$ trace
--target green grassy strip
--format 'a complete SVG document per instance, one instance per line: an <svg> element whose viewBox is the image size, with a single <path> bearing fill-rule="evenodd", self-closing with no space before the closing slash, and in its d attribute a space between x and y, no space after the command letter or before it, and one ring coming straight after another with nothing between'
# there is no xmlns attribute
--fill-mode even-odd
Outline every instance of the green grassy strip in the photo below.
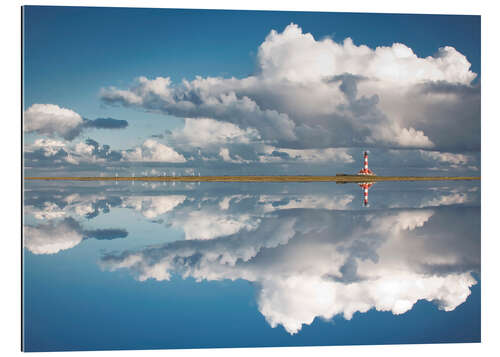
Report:
<svg viewBox="0 0 500 357"><path fill-rule="evenodd" d="M342 182L370 182L393 181L426 181L449 180L480 180L480 177L444 177L422 176L370 176L344 175L342 176L200 176L184 176L172 177L168 176L150 177L25 177L26 180L64 180L87 181L150 181L173 182L267 182Z"/></svg>

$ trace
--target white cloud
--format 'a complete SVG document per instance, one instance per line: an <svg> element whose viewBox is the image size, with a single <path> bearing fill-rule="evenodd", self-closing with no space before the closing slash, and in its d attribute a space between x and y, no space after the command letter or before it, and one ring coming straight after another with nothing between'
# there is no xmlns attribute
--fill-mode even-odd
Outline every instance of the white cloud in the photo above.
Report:
<svg viewBox="0 0 500 357"><path fill-rule="evenodd" d="M32 145L27 147L34 149L43 148L47 149L45 151L45 155L51 156L55 155L60 148L62 148L66 147L67 143L67 142L62 141L53 139L36 139Z"/></svg>
<svg viewBox="0 0 500 357"><path fill-rule="evenodd" d="M26 198L24 205L24 214L31 215L38 220L52 220L62 218L82 217L91 218L103 213L109 212L112 207L119 206L122 202L119 197L105 197L102 193L80 194L76 193L64 195L59 192L49 191L42 195L30 196Z"/></svg>
<svg viewBox="0 0 500 357"><path fill-rule="evenodd" d="M470 199L467 193L459 192L455 192L457 193L452 193L439 196L434 198L430 200L425 201L423 204L424 207L428 207L448 205L461 204L466 203L470 201Z"/></svg>
<svg viewBox="0 0 500 357"><path fill-rule="evenodd" d="M187 240L199 239L206 240L234 234L244 229L248 231L255 230L261 220L247 214L234 215L228 214L206 210L202 211L192 211L181 216L177 216L173 223L174 227L179 227L183 229Z"/></svg>
<svg viewBox="0 0 500 357"><path fill-rule="evenodd" d="M221 148L219 154L219 155L224 161L228 162L232 162L233 160L230 156L229 150L226 148Z"/></svg>
<svg viewBox="0 0 500 357"><path fill-rule="evenodd" d="M65 162L71 164L75 164L79 163L71 153L72 150L70 145L66 142L61 141L52 139L38 139L32 144L25 145L24 150L25 155L28 156L29 161L29 155L32 154L36 157L33 158L38 161L42 160L45 162Z"/></svg>
<svg viewBox="0 0 500 357"><path fill-rule="evenodd" d="M398 234L404 231L411 231L424 225L433 215L434 211L427 209L415 211L406 211L404 210L394 213L389 219L385 216L369 215L370 224L368 230L378 232L389 232L394 235Z"/></svg>
<svg viewBox="0 0 500 357"><path fill-rule="evenodd" d="M349 153L347 149L341 148L315 149L305 149L301 150L297 149L285 149L276 149L280 152L288 154L290 158L302 161L308 163L315 163L336 162L351 163L355 161Z"/></svg>
<svg viewBox="0 0 500 357"><path fill-rule="evenodd" d="M471 65L464 56L449 45L439 49L436 57L419 58L409 47L400 43L394 43L391 47L382 46L372 49L364 45L356 46L350 38L346 38L343 43L337 43L328 38L318 41L309 33L304 34L298 25L290 24L282 33L272 30L260 47L258 53L259 63L264 76L272 76L297 82L316 81L325 77L343 73L351 73L367 77L400 84L405 84L426 81L434 81L443 80L454 83L468 84L477 76L469 70Z"/></svg>
<svg viewBox="0 0 500 357"><path fill-rule="evenodd" d="M47 220L61 218L66 216L67 214L66 210L62 209L56 204L52 202L44 202L43 207L39 208L31 205L24 205L24 213L33 215L36 219L43 220Z"/></svg>
<svg viewBox="0 0 500 357"><path fill-rule="evenodd" d="M272 212L277 210L300 209L315 209L338 210L343 210L347 209L348 205L353 201L354 197L353 195L346 194L344 195L329 196L319 195L303 195L296 197L291 196L287 197L286 202L280 203L278 206L276 203L281 201L282 197L270 195L261 195L258 202L263 205L264 212Z"/></svg>
<svg viewBox="0 0 500 357"><path fill-rule="evenodd" d="M152 139L148 139L140 146L138 146L131 150L126 151L122 151L122 155L124 160L128 161L149 162L162 162L181 163L186 162L186 158L180 154L172 148L168 146L158 142Z"/></svg>
<svg viewBox="0 0 500 357"><path fill-rule="evenodd" d="M243 130L236 125L231 123L223 122L208 118L202 118L198 119L186 118L184 127L173 131L171 138L175 141L177 146L185 146L199 148L208 148L214 145L222 145L234 143L243 144L250 144L252 141L260 139L256 130L249 128Z"/></svg>
<svg viewBox="0 0 500 357"><path fill-rule="evenodd" d="M74 247L83 240L88 238L105 239L125 238L129 233L123 229L106 229L84 230L80 223L71 217L67 217L60 221L50 221L44 224L38 224L37 226L29 225L24 226L24 247L34 254L55 254Z"/></svg>
<svg viewBox="0 0 500 357"><path fill-rule="evenodd" d="M70 140L79 135L83 121L82 117L77 113L72 110L60 107L58 105L50 104L34 104L24 112L24 129L26 133L35 132L39 134L50 135L58 135L68 140Z"/></svg>
<svg viewBox="0 0 500 357"><path fill-rule="evenodd" d="M25 204L24 209L25 214L29 214L33 215L36 219L41 220L49 220L66 217L74 214L79 216L83 216L90 213L94 211L92 205L93 201L90 199L87 201L79 201L65 205L61 207L57 203L48 201L44 202L42 207L36 207L29 204Z"/></svg>
<svg viewBox="0 0 500 357"><path fill-rule="evenodd" d="M349 284L344 284L315 277L307 276L291 277L287 279L264 282L261 294L259 296L259 309L271 326L283 325L286 331L292 334L299 332L303 325L309 325L318 317L329 319L341 313L346 319L350 320L355 312L364 313L373 308L379 311L389 311L397 315L402 314L410 310L418 300L440 301L443 310L451 311L466 300L470 293L470 287L476 283L473 277L468 274L452 275L445 277L425 276L407 271L399 272L392 272L366 280Z"/></svg>
<svg viewBox="0 0 500 357"><path fill-rule="evenodd" d="M85 163L102 163L112 161L117 161L121 158L121 154L115 151L110 150L109 146L100 144L90 139L85 142L73 142L63 141L47 138L41 138L35 140L33 144L25 144L24 149L25 159L32 164L37 161L42 167L49 167L54 164L69 164L73 166Z"/></svg>
<svg viewBox="0 0 500 357"><path fill-rule="evenodd" d="M125 120L119 120L111 118L98 118L94 120L83 118L81 115L70 109L64 108L54 104L34 104L24 112L24 126L23 128L26 133L34 133L51 137L58 136L66 140L70 141L80 135L84 129L119 129L126 128L129 123Z"/></svg>
<svg viewBox="0 0 500 357"><path fill-rule="evenodd" d="M146 218L153 219L171 211L184 202L187 196L181 195L167 195L165 196L135 196L129 197L123 200L122 206L132 208L137 211L141 212Z"/></svg>
<svg viewBox="0 0 500 357"><path fill-rule="evenodd" d="M445 163L456 166L463 166L469 163L471 159L468 155L455 153L443 152L431 151L427 151L421 150L420 152L423 157L443 163Z"/></svg>
<svg viewBox="0 0 500 357"><path fill-rule="evenodd" d="M234 155L231 154L228 148L221 148L219 152L219 156L223 159L223 161L231 163L249 163L250 161L251 160L246 160L236 154Z"/></svg>
<svg viewBox="0 0 500 357"><path fill-rule="evenodd" d="M422 130L416 130L412 127L408 128L401 128L398 126L396 126L393 132L385 132L381 133L380 137L387 141L388 143L392 143L396 146L401 148L410 147L410 148L415 147L430 148L434 146L434 143L426 136ZM374 143L376 143L376 140L368 140ZM395 134L396 136L390 137L391 134Z"/></svg>
<svg viewBox="0 0 500 357"><path fill-rule="evenodd" d="M249 198L253 196L247 195L243 195L239 194L237 195L233 195L224 197L223 199L219 201L219 206L220 210L224 211L229 209L232 202L233 203L237 203L246 198Z"/></svg>
<svg viewBox="0 0 500 357"><path fill-rule="evenodd" d="M70 249L79 244L83 239L83 235L81 227L74 220L64 220L57 223L50 222L47 224L43 224L36 226L24 226L24 246L30 251L35 254L55 254L62 250Z"/></svg>
<svg viewBox="0 0 500 357"><path fill-rule="evenodd" d="M258 228L261 220L274 212L295 209L314 209L337 210L346 210L355 197L350 194L325 196L315 195L249 195L237 194L223 197L205 197L191 202L173 211L170 220L174 226L183 230L185 234L185 238L189 240L201 239L203 240L214 239L235 234L242 231L253 231ZM134 207L133 202L141 202L140 198L132 199L125 200L127 207ZM248 200L246 204L236 206L244 200ZM137 204L136 209L139 209L145 205ZM172 196L163 196L167 199Z"/></svg>

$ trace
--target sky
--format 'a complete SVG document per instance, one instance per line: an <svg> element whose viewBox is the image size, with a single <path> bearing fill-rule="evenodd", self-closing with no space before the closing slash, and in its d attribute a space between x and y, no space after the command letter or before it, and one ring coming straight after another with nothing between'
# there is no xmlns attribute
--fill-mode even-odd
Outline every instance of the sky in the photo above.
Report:
<svg viewBox="0 0 500 357"><path fill-rule="evenodd" d="M368 14L257 11L185 10L63 7L24 7L23 75L24 121L24 164L28 175L90 174L94 175L133 174L203 174L327 174L360 170L362 151L370 150L370 166L377 174L456 175L480 175L480 103L481 95L480 16Z"/></svg>

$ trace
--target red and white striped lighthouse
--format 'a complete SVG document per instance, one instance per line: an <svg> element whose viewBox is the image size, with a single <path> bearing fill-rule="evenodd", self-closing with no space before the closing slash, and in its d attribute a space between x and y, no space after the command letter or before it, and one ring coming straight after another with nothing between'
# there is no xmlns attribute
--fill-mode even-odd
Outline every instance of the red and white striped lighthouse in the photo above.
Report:
<svg viewBox="0 0 500 357"><path fill-rule="evenodd" d="M362 169L358 172L358 175L375 175L368 167L368 153L366 150L364 153L364 165Z"/></svg>

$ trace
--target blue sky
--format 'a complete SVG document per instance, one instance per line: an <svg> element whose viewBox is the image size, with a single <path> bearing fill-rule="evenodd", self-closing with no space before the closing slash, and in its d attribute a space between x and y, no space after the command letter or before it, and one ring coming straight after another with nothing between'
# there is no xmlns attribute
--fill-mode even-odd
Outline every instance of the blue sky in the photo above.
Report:
<svg viewBox="0 0 500 357"><path fill-rule="evenodd" d="M443 173L477 174L480 167L480 18L476 16L402 15L254 11L182 10L58 7L24 7L24 90L26 166L35 173L45 170L51 172L102 171L102 166L113 165L119 170L151 171L157 165L185 170L204 168L206 173L226 171L292 172L317 170L318 164L331 170L358 167L359 153L364 149L377 150L381 162L390 162L393 168L401 166L400 157L410 160L407 168L420 167ZM91 122L99 117L127 121L127 128L108 129ZM151 85L172 89L167 96L151 90ZM344 40L350 37L356 50L351 53ZM370 55L363 57L361 45L368 46ZM406 61L397 56L407 56L408 48L413 52ZM204 132L200 140L192 139L198 132ZM375 52L380 45L388 50ZM141 100L130 101L132 94ZM87 143L90 138L99 146ZM268 37L273 29L277 36ZM286 42L286 48L279 45L280 41ZM454 49L439 52L439 48ZM154 80L169 78L169 82Z"/></svg>

